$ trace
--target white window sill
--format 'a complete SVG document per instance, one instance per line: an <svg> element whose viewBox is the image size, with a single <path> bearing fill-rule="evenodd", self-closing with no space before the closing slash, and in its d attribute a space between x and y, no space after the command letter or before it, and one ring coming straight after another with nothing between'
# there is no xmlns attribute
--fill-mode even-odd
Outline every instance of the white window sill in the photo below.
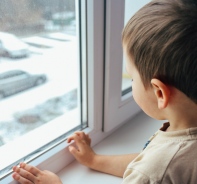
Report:
<svg viewBox="0 0 197 184"><path fill-rule="evenodd" d="M135 152L140 152L148 139L153 135L155 131L160 128L163 121L154 120L150 118L142 112L139 114L108 137L95 146L94 147L95 152L101 154L106 154L110 155L119 154L126 154ZM110 184L108 183L115 184L120 184L123 179L113 176L94 171L74 161L69 165L59 172L58 175L62 180L63 183L75 184L82 183L91 183L98 184L103 183Z"/></svg>

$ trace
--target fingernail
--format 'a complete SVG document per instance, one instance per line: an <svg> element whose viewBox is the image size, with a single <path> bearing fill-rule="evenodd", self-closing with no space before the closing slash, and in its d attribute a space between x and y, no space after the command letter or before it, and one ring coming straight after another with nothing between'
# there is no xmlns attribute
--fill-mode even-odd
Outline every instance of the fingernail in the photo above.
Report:
<svg viewBox="0 0 197 184"><path fill-rule="evenodd" d="M19 180L20 178L20 177L17 173L13 173L12 177L16 180Z"/></svg>
<svg viewBox="0 0 197 184"><path fill-rule="evenodd" d="M25 167L25 163L20 163L20 167L23 168Z"/></svg>

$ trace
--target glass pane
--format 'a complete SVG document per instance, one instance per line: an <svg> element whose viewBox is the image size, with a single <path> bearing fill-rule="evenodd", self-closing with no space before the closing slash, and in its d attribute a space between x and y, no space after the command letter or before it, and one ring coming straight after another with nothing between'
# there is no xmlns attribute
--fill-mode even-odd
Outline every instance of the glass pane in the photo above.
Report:
<svg viewBox="0 0 197 184"><path fill-rule="evenodd" d="M138 11L141 7L151 1L149 0L143 0L139 1L129 0L125 0L125 20L124 22L125 26L126 24L131 17L132 16ZM122 80L122 95L124 95L129 92L131 92L132 88L131 90L131 79L128 75L126 71L126 61L124 57L123 58L123 63Z"/></svg>
<svg viewBox="0 0 197 184"><path fill-rule="evenodd" d="M67 132L76 127L81 125L81 106L79 97L81 96L80 82L81 80L80 75L79 50L79 33L78 29L80 24L78 6L74 0L19 0L15 1L11 0L1 0L0 3L0 114L0 148L5 146L27 134L39 129L45 125L46 131L48 127L55 127L54 134L60 135ZM69 121L65 119L60 122L62 128L58 128L54 125L54 121L61 117L69 117ZM48 136L47 131L42 133ZM2 165L1 161L0 171Z"/></svg>

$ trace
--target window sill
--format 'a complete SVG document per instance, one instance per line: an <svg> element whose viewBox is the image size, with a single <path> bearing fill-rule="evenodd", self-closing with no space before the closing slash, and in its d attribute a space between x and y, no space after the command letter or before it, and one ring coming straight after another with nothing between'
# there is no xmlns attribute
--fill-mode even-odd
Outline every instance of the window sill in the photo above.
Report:
<svg viewBox="0 0 197 184"><path fill-rule="evenodd" d="M110 155L115 153L116 154L126 154L134 152L140 152L146 142L157 129L160 128L163 121L154 120L150 118L142 112L121 127L94 147L95 152L101 154L106 154ZM118 184L122 182L122 178L117 177L109 175L94 171L74 161L69 165L59 172L58 175L62 180L63 183L90 183L94 182L95 184L104 183L109 183Z"/></svg>

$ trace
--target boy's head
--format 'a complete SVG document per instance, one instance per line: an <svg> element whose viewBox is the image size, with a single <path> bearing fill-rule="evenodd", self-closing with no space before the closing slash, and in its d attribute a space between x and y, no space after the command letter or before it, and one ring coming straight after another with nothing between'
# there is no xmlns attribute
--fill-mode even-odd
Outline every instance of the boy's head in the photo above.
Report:
<svg viewBox="0 0 197 184"><path fill-rule="evenodd" d="M185 94L197 104L197 3L193 0L153 0L142 8L132 17L124 28L122 38L123 46L130 61L132 60L139 73L145 88L151 87L151 79L155 78L158 79L167 85L173 86Z"/></svg>

